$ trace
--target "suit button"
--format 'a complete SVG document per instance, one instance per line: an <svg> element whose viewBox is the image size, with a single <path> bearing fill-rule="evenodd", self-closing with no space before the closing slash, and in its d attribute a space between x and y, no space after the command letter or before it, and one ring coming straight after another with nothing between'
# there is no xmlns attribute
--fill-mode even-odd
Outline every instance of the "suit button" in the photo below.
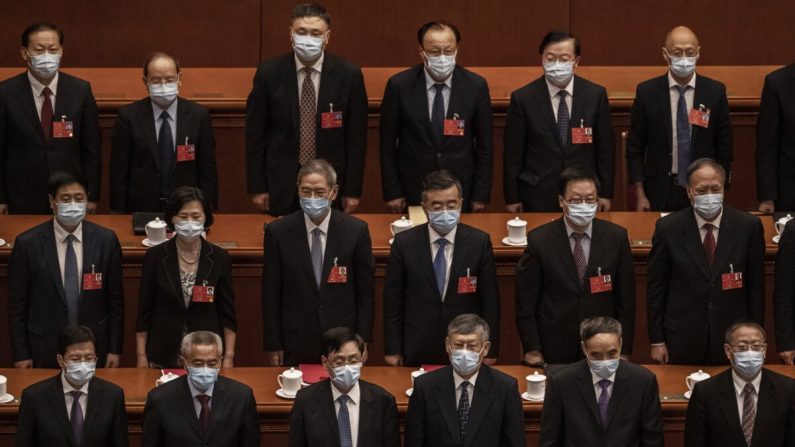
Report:
<svg viewBox="0 0 795 447"><path fill-rule="evenodd" d="M442 156L442 154L441 153L437 153L437 158L441 158Z"/></svg>
<svg viewBox="0 0 795 447"><path fill-rule="evenodd" d="M670 172L668 172L668 176L671 176L673 174Z"/></svg>

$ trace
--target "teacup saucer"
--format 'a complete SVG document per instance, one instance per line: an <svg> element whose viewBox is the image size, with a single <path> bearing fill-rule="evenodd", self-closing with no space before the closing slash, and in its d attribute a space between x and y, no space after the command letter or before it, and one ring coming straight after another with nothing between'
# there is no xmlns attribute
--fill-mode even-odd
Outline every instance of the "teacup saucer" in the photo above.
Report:
<svg viewBox="0 0 795 447"><path fill-rule="evenodd" d="M685 392L684 393L684 397L689 400L691 397L692 393L693 392L689 390Z"/></svg>
<svg viewBox="0 0 795 447"><path fill-rule="evenodd" d="M772 241L777 244L778 244L780 239L780 235L776 235L772 237Z"/></svg>
<svg viewBox="0 0 795 447"><path fill-rule="evenodd" d="M394 243L394 237L392 238L390 238L388 242L390 246Z"/></svg>
<svg viewBox="0 0 795 447"><path fill-rule="evenodd" d="M532 402L543 402L544 400L544 398L543 397L539 398L535 398L530 396L527 392L523 392L521 396L524 400Z"/></svg>
<svg viewBox="0 0 795 447"><path fill-rule="evenodd" d="M6 241L4 239L0 238L0 247L1 247L6 245Z"/></svg>
<svg viewBox="0 0 795 447"><path fill-rule="evenodd" d="M293 400L296 398L296 394L286 394L282 388L278 388L280 389L277 389L275 394L279 397L286 399Z"/></svg>
<svg viewBox="0 0 795 447"><path fill-rule="evenodd" d="M527 239L525 238L523 242L519 243L513 242L508 238L510 237L506 237L502 239L502 243L509 246L523 247L527 245Z"/></svg>
<svg viewBox="0 0 795 447"><path fill-rule="evenodd" d="M10 394L7 394L0 396L0 404L3 404L12 402L14 400L14 396Z"/></svg>
<svg viewBox="0 0 795 447"><path fill-rule="evenodd" d="M144 238L141 243L145 246L148 247L153 247L161 244L166 241L163 241L159 243L155 243L151 242L148 238Z"/></svg>
<svg viewBox="0 0 795 447"><path fill-rule="evenodd" d="M410 388L406 390L405 393L408 397L411 397L413 393L413 388Z"/></svg>

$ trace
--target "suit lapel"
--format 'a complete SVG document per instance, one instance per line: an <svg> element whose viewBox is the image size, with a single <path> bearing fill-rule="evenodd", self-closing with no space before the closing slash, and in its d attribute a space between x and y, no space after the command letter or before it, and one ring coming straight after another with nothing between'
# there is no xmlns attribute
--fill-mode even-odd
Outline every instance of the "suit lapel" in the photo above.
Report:
<svg viewBox="0 0 795 447"><path fill-rule="evenodd" d="M372 425L375 408L375 402L369 385L360 380L359 383L360 390L359 415L359 433L352 433L353 439L357 439L358 435L358 445L367 445L365 444L369 439L369 429Z"/></svg>
<svg viewBox="0 0 795 447"><path fill-rule="evenodd" d="M564 151L557 126L557 120L554 113L548 87L543 76L535 84L533 91L537 104L537 109L541 112L543 121L545 122L551 135L556 143L555 147L559 152L563 153Z"/></svg>
<svg viewBox="0 0 795 447"><path fill-rule="evenodd" d="M21 76L17 91L18 96L25 114L31 122L32 126L40 140L40 141L44 142L44 136L41 127L41 121L34 101L32 88L26 72L19 76ZM57 106L58 101L56 101Z"/></svg>
<svg viewBox="0 0 795 447"><path fill-rule="evenodd" d="M182 291L178 256L176 252L176 240L172 239L171 241L168 241L164 247L166 254L162 260L162 267L165 272L172 290L174 298L177 299L181 307L186 307Z"/></svg>
<svg viewBox="0 0 795 447"><path fill-rule="evenodd" d="M322 73L319 86L317 108L316 118L318 129L320 128L321 120L321 113L330 111L332 95L333 91L336 90L337 83L336 72L334 68L335 63L332 57L328 54L325 54L322 66Z"/></svg>
<svg viewBox="0 0 795 447"><path fill-rule="evenodd" d="M459 119L464 119L464 114L462 102L466 95L466 86L462 84L464 78L459 73L457 66L452 75L450 97L449 96L448 106L446 110L445 119L449 118L454 119L457 114ZM442 146L445 147L449 144L455 144L457 141L457 137L450 138L443 136L442 142ZM467 129L474 124L465 122L465 129Z"/></svg>
<svg viewBox="0 0 795 447"><path fill-rule="evenodd" d="M189 107L185 107L182 99L178 98L177 100L176 139L176 146L185 144L185 137L187 137L187 130L190 113ZM190 142L189 143L195 144L199 143L195 141Z"/></svg>
<svg viewBox="0 0 795 447"><path fill-rule="evenodd" d="M594 419L595 425L602 428L601 419L598 412L594 385L593 380L586 362L583 360L580 365L577 377L577 386L585 402L586 407L589 409Z"/></svg>
<svg viewBox="0 0 795 447"><path fill-rule="evenodd" d="M59 295L63 303L66 304L65 294L58 256L54 231L55 219L51 219L48 225L44 226L41 240L41 252L44 254Z"/></svg>
<svg viewBox="0 0 795 447"><path fill-rule="evenodd" d="M720 227L718 233L718 238L715 256L713 264L711 268L711 280L719 275L724 271L728 270L726 266L729 262L729 257L736 243L736 239L734 235L734 229L733 222L724 209Z"/></svg>
<svg viewBox="0 0 795 447"><path fill-rule="evenodd" d="M73 121L75 117L67 115L67 106L77 102L72 99L72 92L68 85L70 81L66 81L64 75L60 72L57 87L57 95L53 112L53 122L60 121L65 117L66 121Z"/></svg>
<svg viewBox="0 0 795 447"><path fill-rule="evenodd" d="M102 394L94 380L90 380L89 385L87 399L87 407L85 410L86 415L85 417L82 435L83 440L90 439L90 431L93 427L95 421L99 416L101 408Z"/></svg>
<svg viewBox="0 0 795 447"><path fill-rule="evenodd" d="M426 273L430 285L436 296L438 301L441 302L442 298L438 292L439 288L436 281L436 277L433 265L433 260L431 248L431 243L429 229L429 224L425 223L421 231L417 231L415 234L417 247L419 247L419 261Z"/></svg>
<svg viewBox="0 0 795 447"><path fill-rule="evenodd" d="M421 122L421 126L425 129L426 142L430 146L435 146L433 135L433 130L431 127L429 110L428 95L424 71L423 67L420 65L414 84L416 108L414 109L418 111L418 116Z"/></svg>
<svg viewBox="0 0 795 447"><path fill-rule="evenodd" d="M589 277L596 276L600 267L600 254L602 254L603 246L602 242L604 237L602 232L603 228L599 219L593 219L590 242L590 249L587 262L586 275L586 279Z"/></svg>
<svg viewBox="0 0 795 447"><path fill-rule="evenodd" d="M740 418L734 386L732 378L731 370L727 370L722 376L720 385L718 387L719 391L718 402L726 419L727 425L730 429L732 436L745 443L745 439L741 427Z"/></svg>
<svg viewBox="0 0 795 447"><path fill-rule="evenodd" d="M444 419L448 430L452 439L459 439L460 435L458 425L458 417L455 398L456 397L452 368L448 366L445 369L445 373L437 385L437 390L439 398L436 401L440 408L440 412Z"/></svg>
<svg viewBox="0 0 795 447"><path fill-rule="evenodd" d="M157 141L155 120L151 100L149 99L141 103L141 112L143 116L141 123L149 148L158 171L161 169L159 147Z"/></svg>
<svg viewBox="0 0 795 447"><path fill-rule="evenodd" d="M585 103L587 99L584 86L581 80L576 75L574 77L572 100L572 107L570 111L570 127L580 127L581 122L586 127L593 127L593 123L587 123L584 121L586 108ZM576 147L576 150L581 150L582 145L573 146L571 139L571 131L569 129L568 142L563 151L570 151Z"/></svg>
<svg viewBox="0 0 795 447"><path fill-rule="evenodd" d="M708 104L707 98L708 94L708 85L705 85L704 82L700 82L700 78L696 76L696 83L694 93L693 109L698 109L703 104L706 108ZM691 131L691 153L693 153L692 148L696 147L695 143L700 132L700 126L690 125Z"/></svg>
<svg viewBox="0 0 795 447"><path fill-rule="evenodd" d="M765 370L763 368L761 378L760 387L758 395L752 440L761 438L764 433L769 433L780 428L777 427L768 427L767 422L774 419L775 403L777 395L775 387ZM759 444L752 441L752 445L759 445Z"/></svg>
<svg viewBox="0 0 795 447"><path fill-rule="evenodd" d="M663 118L665 126L665 134L669 150L670 153L673 149L672 140L672 116L670 90L668 86L667 74L658 78L658 84L659 94L658 98L660 102L659 107L663 112Z"/></svg>
<svg viewBox="0 0 795 447"><path fill-rule="evenodd" d="M308 239L307 230L303 213L295 214L299 222L291 226L292 237L296 255L300 258L300 263L304 265L303 269L307 279L313 286L315 291L319 291L314 275L314 269L312 264L311 255ZM327 236L327 244L329 238Z"/></svg>
<svg viewBox="0 0 795 447"><path fill-rule="evenodd" d="M83 250L83 265L82 270L83 274L95 272L97 266L95 264L98 257L96 251L95 231L94 230L90 223L84 221L82 225L82 240L81 242ZM82 297L82 289L80 293Z"/></svg>
<svg viewBox="0 0 795 447"><path fill-rule="evenodd" d="M186 419L194 432L195 432L197 439L203 439L201 429L200 431L198 416L194 404L194 400L187 382L187 377L185 376L179 380L181 380L180 387L177 391L179 395L175 396L181 408L181 413L184 415L189 415ZM215 403L213 400L210 415L212 422L213 412L215 408ZM218 389L214 387L213 396L215 396ZM218 387L218 382L216 382L215 387ZM208 428L208 433L210 432Z"/></svg>
<svg viewBox="0 0 795 447"><path fill-rule="evenodd" d="M458 277L466 275L466 268L474 269L472 265L464 265L464 261L468 252L467 240L469 235L468 229L462 225L458 225L453 246L453 255L451 263L448 285L446 292L446 297L452 297L457 295Z"/></svg>
<svg viewBox="0 0 795 447"><path fill-rule="evenodd" d="M226 427L218 425L227 422L225 412L229 405L229 395L225 390L225 383L219 379L214 385L212 397L210 401L210 417L209 417L207 430L204 437L205 441L208 441L212 439L215 432L219 430L223 431ZM196 418L197 426L198 428L198 418Z"/></svg>
<svg viewBox="0 0 795 447"><path fill-rule="evenodd" d="M710 278L709 266L697 222L691 208L688 208L687 224L682 229L684 241L684 246L698 268L706 278Z"/></svg>
<svg viewBox="0 0 795 447"><path fill-rule="evenodd" d="M558 230L554 234L555 239L554 243L559 248L555 251L558 251L560 260L566 271L568 271L572 281L575 285L579 283L579 279L576 266L574 260L570 243L563 217L560 217L558 224ZM594 253L593 246L590 253Z"/></svg>
<svg viewBox="0 0 795 447"><path fill-rule="evenodd" d="M295 63L295 56L291 52L284 60L281 78L285 80L286 86L287 100L290 106L290 113L293 125L294 136L296 141L300 141L300 134L299 101L297 78L297 67Z"/></svg>
<svg viewBox="0 0 795 447"><path fill-rule="evenodd" d="M51 390L47 394L47 398L50 404L52 412L56 421L61 427L65 434L65 438L71 446L75 445L73 432L69 420L69 416L66 410L66 404L64 396L64 391L59 374L50 380Z"/></svg>
<svg viewBox="0 0 795 447"><path fill-rule="evenodd" d="M214 286L217 284L211 284L208 280L212 275L214 267L214 262L212 255L214 248L207 242L203 241L201 249L201 258L196 272L195 283L197 285L204 285L204 282L207 281L207 286Z"/></svg>
<svg viewBox="0 0 795 447"><path fill-rule="evenodd" d="M615 379L609 401L608 410L608 417L605 429L609 428L615 417L614 417L621 405L621 402L631 385L625 368L620 364L624 361L619 361L619 367L616 373Z"/></svg>
<svg viewBox="0 0 795 447"><path fill-rule="evenodd" d="M472 403L469 412L465 433L464 446L470 446L474 440L478 428L482 422L486 415L494 398L491 390L493 383L491 372L488 366L482 366L477 377L472 398Z"/></svg>
<svg viewBox="0 0 795 447"><path fill-rule="evenodd" d="M331 214L329 220L328 233L326 239L326 246L324 254L321 276L320 291L324 290L327 285L327 280L331 269L334 264L335 258L337 258L339 253L339 242L345 240L345 229L341 222L339 215L335 210L330 210Z"/></svg>
<svg viewBox="0 0 795 447"><path fill-rule="evenodd" d="M324 418L329 425L330 433L333 433L336 441L333 445L340 445L339 428L337 417L335 413L335 404L331 388L331 380L326 380L324 385L325 389L323 392L328 397L320 400L321 402L317 404L324 416ZM360 411L360 419L365 412Z"/></svg>

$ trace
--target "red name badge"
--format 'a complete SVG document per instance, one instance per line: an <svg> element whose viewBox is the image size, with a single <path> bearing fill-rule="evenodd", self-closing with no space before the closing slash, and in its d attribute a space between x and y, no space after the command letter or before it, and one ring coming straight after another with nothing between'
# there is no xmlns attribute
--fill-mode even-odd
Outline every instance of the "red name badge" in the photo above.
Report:
<svg viewBox="0 0 795 447"><path fill-rule="evenodd" d="M209 286L205 285L194 285L192 292L192 302L210 303L214 302L214 286Z"/></svg>
<svg viewBox="0 0 795 447"><path fill-rule="evenodd" d="M726 291L727 290L739 289L743 288L742 272L733 272L722 274L722 290Z"/></svg>
<svg viewBox="0 0 795 447"><path fill-rule="evenodd" d="M323 129L336 128L341 128L343 125L343 113L340 111L335 112L325 112L321 114L321 126Z"/></svg>
<svg viewBox="0 0 795 447"><path fill-rule="evenodd" d="M329 275L327 279L327 283L332 284L348 283L347 271L347 267L343 266L336 266L336 265L331 268Z"/></svg>
<svg viewBox="0 0 795 447"><path fill-rule="evenodd" d="M611 275L603 275L599 274L596 276L590 278L590 286L591 294L594 294L611 291L613 290L612 285L612 279Z"/></svg>
<svg viewBox="0 0 795 447"><path fill-rule="evenodd" d="M93 273L83 273L83 279L82 283L83 285L82 289L85 291L92 290L97 290L102 289L102 273Z"/></svg>
<svg viewBox="0 0 795 447"><path fill-rule="evenodd" d="M194 144L187 144L187 141L186 144L177 146L177 161L179 162L194 161L196 157L196 149Z"/></svg>
<svg viewBox="0 0 795 447"><path fill-rule="evenodd" d="M690 110L689 117L689 123L692 125L698 126L706 129L709 125L710 115L710 109L705 109L702 104L698 109L694 108Z"/></svg>
<svg viewBox="0 0 795 447"><path fill-rule="evenodd" d="M53 138L72 138L74 133L73 130L73 121L66 121L64 116L61 121L53 121L52 126L52 134Z"/></svg>
<svg viewBox="0 0 795 447"><path fill-rule="evenodd" d="M459 277L458 284L458 293L461 294L475 293L477 290L477 276L470 276L468 272L466 277Z"/></svg>
<svg viewBox="0 0 795 447"><path fill-rule="evenodd" d="M457 119L457 114L454 119L444 119L444 136L450 136L463 137L465 134L465 121L463 120Z"/></svg>
<svg viewBox="0 0 795 447"><path fill-rule="evenodd" d="M589 144L593 143L593 132L592 128L588 127L573 127L572 130L572 144Z"/></svg>

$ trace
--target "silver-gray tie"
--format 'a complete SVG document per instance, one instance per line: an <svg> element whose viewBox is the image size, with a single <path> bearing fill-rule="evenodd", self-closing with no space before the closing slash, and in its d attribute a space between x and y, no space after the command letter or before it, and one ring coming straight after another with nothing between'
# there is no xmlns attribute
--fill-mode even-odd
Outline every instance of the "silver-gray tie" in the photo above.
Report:
<svg viewBox="0 0 795 447"><path fill-rule="evenodd" d="M321 237L321 231L319 228L315 228L312 232L312 239L311 256L315 279L318 287L320 287L323 261L323 257Z"/></svg>

